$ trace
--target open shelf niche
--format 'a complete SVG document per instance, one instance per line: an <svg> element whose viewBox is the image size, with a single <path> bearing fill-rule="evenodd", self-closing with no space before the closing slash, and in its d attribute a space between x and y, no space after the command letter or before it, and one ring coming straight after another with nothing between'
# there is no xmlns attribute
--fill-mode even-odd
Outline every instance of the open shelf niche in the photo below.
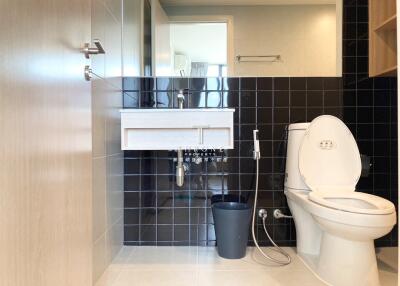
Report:
<svg viewBox="0 0 400 286"><path fill-rule="evenodd" d="M396 4L396 0L369 0L369 73L371 77L390 76L397 76L397 25Z"/></svg>

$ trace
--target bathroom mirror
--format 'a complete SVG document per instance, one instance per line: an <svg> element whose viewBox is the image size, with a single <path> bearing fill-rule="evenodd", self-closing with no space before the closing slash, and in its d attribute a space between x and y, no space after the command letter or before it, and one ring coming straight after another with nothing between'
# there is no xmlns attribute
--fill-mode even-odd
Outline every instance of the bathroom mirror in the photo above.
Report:
<svg viewBox="0 0 400 286"><path fill-rule="evenodd" d="M342 0L124 0L124 27L123 31L124 51L124 76L174 76L197 77L235 76L287 76L296 77L327 76L342 76Z"/></svg>

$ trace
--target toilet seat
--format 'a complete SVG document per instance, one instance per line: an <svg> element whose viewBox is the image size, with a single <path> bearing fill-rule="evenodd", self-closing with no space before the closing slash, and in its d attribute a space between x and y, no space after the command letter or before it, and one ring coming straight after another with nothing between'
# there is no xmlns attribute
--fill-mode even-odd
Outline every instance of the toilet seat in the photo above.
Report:
<svg viewBox="0 0 400 286"><path fill-rule="evenodd" d="M361 158L357 144L351 132L341 120L333 116L328 115L324 115L316 118L311 122L305 133L299 149L298 165L300 173L304 182L312 191L323 189L334 190L345 193L354 192L356 184L358 183L361 173Z"/></svg>
<svg viewBox="0 0 400 286"><path fill-rule="evenodd" d="M328 191L314 191L309 193L308 198L313 202L328 208L359 214L378 215L385 215L390 214L395 212L395 207L393 203L387 200L380 197L364 193L358 192L329 191Z"/></svg>
<svg viewBox="0 0 400 286"><path fill-rule="evenodd" d="M385 199L372 195L354 191L361 174L361 161L357 144L351 132L343 122L334 116L324 115L313 120L306 131L299 150L299 170L304 181L311 190L308 196L309 200L321 206L336 210L357 214L380 215L394 214L395 210L394 204Z"/></svg>

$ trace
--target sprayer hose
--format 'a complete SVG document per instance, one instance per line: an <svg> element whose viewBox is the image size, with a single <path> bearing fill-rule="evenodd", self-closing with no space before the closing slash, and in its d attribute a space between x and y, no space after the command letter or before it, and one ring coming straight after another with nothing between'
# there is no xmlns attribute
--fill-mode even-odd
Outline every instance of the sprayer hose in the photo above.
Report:
<svg viewBox="0 0 400 286"><path fill-rule="evenodd" d="M257 241L255 233L255 227L257 204L258 193L259 177L259 160L257 157L256 162L256 179L255 194L253 211L252 224L252 237L255 245L262 255L267 259L282 266L283 266L287 265L291 263L291 259L290 255L277 245L272 239L267 230L266 225L266 220L267 216L265 215L262 217L263 227L266 234L268 238L274 247L270 248L269 249L278 253L285 257L286 259L285 261L279 260L270 256L261 249Z"/></svg>

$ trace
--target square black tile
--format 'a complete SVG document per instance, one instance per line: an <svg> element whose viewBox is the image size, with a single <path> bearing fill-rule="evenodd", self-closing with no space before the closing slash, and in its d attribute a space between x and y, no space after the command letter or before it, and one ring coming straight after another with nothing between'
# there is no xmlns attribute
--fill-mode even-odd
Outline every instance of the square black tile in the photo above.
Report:
<svg viewBox="0 0 400 286"><path fill-rule="evenodd" d="M241 108L240 111L240 117L241 123L246 124L248 124L255 123L256 119L256 108Z"/></svg>
<svg viewBox="0 0 400 286"><path fill-rule="evenodd" d="M255 91L256 89L256 78L248 77L242 77L244 78L240 78L240 89L243 90L250 90Z"/></svg>
<svg viewBox="0 0 400 286"><path fill-rule="evenodd" d="M157 98L156 107L159 108L172 108L173 106L173 94L172 92L164 91L159 91L155 94L157 95L156 100Z"/></svg>
<svg viewBox="0 0 400 286"><path fill-rule="evenodd" d="M259 124L271 124L273 119L273 109L271 108L258 108L257 111L257 120Z"/></svg>
<svg viewBox="0 0 400 286"><path fill-rule="evenodd" d="M156 87L158 91L172 91L173 89L173 80L172 78L164 77L158 77L156 80Z"/></svg>
<svg viewBox="0 0 400 286"><path fill-rule="evenodd" d="M289 108L275 108L274 111L273 119L275 124L288 124L289 122Z"/></svg>
<svg viewBox="0 0 400 286"><path fill-rule="evenodd" d="M290 106L293 107L305 107L306 105L306 91L291 91L290 94Z"/></svg>
<svg viewBox="0 0 400 286"><path fill-rule="evenodd" d="M339 107L343 106L343 95L342 91L336 90L329 90L324 92L324 106L327 107Z"/></svg>
<svg viewBox="0 0 400 286"><path fill-rule="evenodd" d="M288 107L290 103L289 98L289 91L274 91L273 100L274 106L277 107Z"/></svg>
<svg viewBox="0 0 400 286"><path fill-rule="evenodd" d="M324 80L325 79L316 77L317 78L307 78L307 90L323 90L324 88Z"/></svg>
<svg viewBox="0 0 400 286"><path fill-rule="evenodd" d="M177 241L189 241L189 225L175 225L174 228L174 240Z"/></svg>
<svg viewBox="0 0 400 286"><path fill-rule="evenodd" d="M228 78L223 78L223 90L228 91L226 90L236 91L240 90L240 78L234 78L230 77Z"/></svg>
<svg viewBox="0 0 400 286"><path fill-rule="evenodd" d="M307 106L310 107L322 107L323 105L323 98L324 94L323 91L308 91L307 94Z"/></svg>
<svg viewBox="0 0 400 286"><path fill-rule="evenodd" d="M207 90L212 91L222 91L223 89L223 79L218 77L210 77L206 79L207 83Z"/></svg>
<svg viewBox="0 0 400 286"><path fill-rule="evenodd" d="M239 107L239 94L241 94L237 91L226 91L222 93L223 99L223 107L226 108Z"/></svg>
<svg viewBox="0 0 400 286"><path fill-rule="evenodd" d="M140 231L140 240L143 241L150 241L148 242L154 241L155 243L156 239L156 225L142 225Z"/></svg>
<svg viewBox="0 0 400 286"><path fill-rule="evenodd" d="M184 90L188 90L189 88L189 78L182 77L180 78L173 78L173 90L175 91Z"/></svg>
<svg viewBox="0 0 400 286"><path fill-rule="evenodd" d="M155 88L156 90L155 79L150 77L140 78L140 83L141 91L144 92L151 92L155 90Z"/></svg>
<svg viewBox="0 0 400 286"><path fill-rule="evenodd" d="M206 106L209 108L223 108L222 93L218 91L210 91L212 92L207 92L206 96L207 100Z"/></svg>
<svg viewBox="0 0 400 286"><path fill-rule="evenodd" d="M273 88L273 78L269 77L264 77L260 78L257 78L257 90L259 91L272 90Z"/></svg>
<svg viewBox="0 0 400 286"><path fill-rule="evenodd" d="M140 193L138 192L126 192L125 190L124 197L124 207L127 208L138 208L140 204Z"/></svg>
<svg viewBox="0 0 400 286"><path fill-rule="evenodd" d="M157 225L157 239L158 243L160 241L171 242L173 237L173 226L171 225Z"/></svg>
<svg viewBox="0 0 400 286"><path fill-rule="evenodd" d="M143 190L140 194L141 198L141 202L140 206L143 208L157 207L156 206L156 202L157 204L156 198L157 194L154 190L154 192L143 192Z"/></svg>
<svg viewBox="0 0 400 286"><path fill-rule="evenodd" d="M126 91L140 91L140 81L141 79L137 77L127 77L123 78L123 90Z"/></svg>
<svg viewBox="0 0 400 286"><path fill-rule="evenodd" d="M202 91L195 91L191 93L189 101L189 108L205 108L206 106L207 95L206 92Z"/></svg>
<svg viewBox="0 0 400 286"><path fill-rule="evenodd" d="M290 122L293 123L306 122L307 120L306 109L304 108L300 108L294 107L290 109Z"/></svg>
<svg viewBox="0 0 400 286"><path fill-rule="evenodd" d="M157 94L154 92L141 92L140 95L140 107L143 108L151 108L156 107L157 100L156 97Z"/></svg>
<svg viewBox="0 0 400 286"><path fill-rule="evenodd" d="M293 77L295 78L290 78L290 89L293 90L306 90L307 84L307 79L303 77Z"/></svg>
<svg viewBox="0 0 400 286"><path fill-rule="evenodd" d="M275 91L280 90L289 90L290 87L289 78L274 78L273 81L273 87Z"/></svg>
<svg viewBox="0 0 400 286"><path fill-rule="evenodd" d="M257 92L255 91L241 91L240 96L240 103L241 107L256 107L256 98Z"/></svg>
<svg viewBox="0 0 400 286"><path fill-rule="evenodd" d="M138 209L125 209L124 212L124 224L133 225L138 225L139 223L140 214L140 210Z"/></svg>
<svg viewBox="0 0 400 286"><path fill-rule="evenodd" d="M157 211L157 224L173 224L173 209L171 208L158 208Z"/></svg>
<svg viewBox="0 0 400 286"><path fill-rule="evenodd" d="M174 197L173 196L173 192L169 192L159 191L157 193L157 207L162 208L166 208L173 207L173 201Z"/></svg>
<svg viewBox="0 0 400 286"><path fill-rule="evenodd" d="M157 212L156 208L141 208L140 211L140 224L143 225L151 225L156 224Z"/></svg>
<svg viewBox="0 0 400 286"><path fill-rule="evenodd" d="M141 179L140 175L125 175L124 178L124 190L127 191L139 191L140 189L140 183Z"/></svg>
<svg viewBox="0 0 400 286"><path fill-rule="evenodd" d="M139 225L133 226L125 225L124 230L124 240L125 242L130 241L138 241L140 240L139 235Z"/></svg>
<svg viewBox="0 0 400 286"><path fill-rule="evenodd" d="M205 78L190 78L189 81L189 89L192 91L206 91L207 89L207 79Z"/></svg>
<svg viewBox="0 0 400 286"><path fill-rule="evenodd" d="M257 107L272 107L273 105L273 92L271 91L257 91Z"/></svg>
<svg viewBox="0 0 400 286"><path fill-rule="evenodd" d="M123 107L126 108L138 108L140 104L140 93L138 92L124 92L123 95Z"/></svg>

